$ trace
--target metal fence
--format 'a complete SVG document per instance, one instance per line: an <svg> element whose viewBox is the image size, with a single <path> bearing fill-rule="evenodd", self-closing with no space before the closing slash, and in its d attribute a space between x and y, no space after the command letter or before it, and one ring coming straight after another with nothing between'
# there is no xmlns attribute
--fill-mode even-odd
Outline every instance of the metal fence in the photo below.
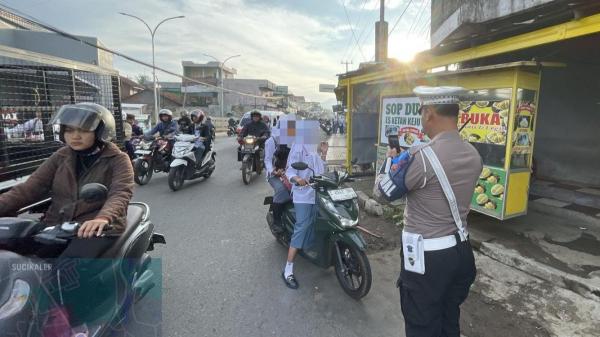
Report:
<svg viewBox="0 0 600 337"><path fill-rule="evenodd" d="M121 106L119 94L118 72L94 66L12 48L0 46L0 183L28 175L36 169L39 165L62 145L58 140L55 128L49 122L53 113L63 105L81 102L92 102L100 104L112 111L117 122L117 141L120 145L123 136Z"/></svg>

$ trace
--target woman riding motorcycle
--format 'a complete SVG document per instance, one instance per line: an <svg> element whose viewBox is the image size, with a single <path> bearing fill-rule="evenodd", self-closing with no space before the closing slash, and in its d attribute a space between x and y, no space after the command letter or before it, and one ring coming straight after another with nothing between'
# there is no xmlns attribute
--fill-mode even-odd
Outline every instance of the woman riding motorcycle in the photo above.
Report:
<svg viewBox="0 0 600 337"><path fill-rule="evenodd" d="M115 238L99 237L107 225L113 225L115 233L125 230L127 208L133 193L133 171L129 157L109 140L116 135L114 116L104 107L94 103L78 103L62 106L52 118L51 123L60 126L59 139L66 144L51 156L25 181L0 196L0 217L14 215L21 208L49 197L53 197L50 206L42 220L47 226L56 225L66 221L78 222L82 224L78 232L78 238L73 240L62 254L63 257L78 257L93 258L98 256L114 242ZM88 183L100 183L108 187L108 197L104 202L86 203L78 201L78 188Z"/></svg>

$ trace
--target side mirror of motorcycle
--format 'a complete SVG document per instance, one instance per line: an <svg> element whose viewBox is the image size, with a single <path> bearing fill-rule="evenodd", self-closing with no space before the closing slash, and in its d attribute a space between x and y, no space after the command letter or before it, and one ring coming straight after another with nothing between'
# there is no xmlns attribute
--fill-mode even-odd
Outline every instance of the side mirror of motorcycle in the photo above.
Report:
<svg viewBox="0 0 600 337"><path fill-rule="evenodd" d="M307 163L302 162L296 162L291 165L292 167L293 168L300 171L305 170L309 168Z"/></svg>
<svg viewBox="0 0 600 337"><path fill-rule="evenodd" d="M81 188L79 193L80 199L88 203L97 202L107 199L108 195L108 189L105 185L97 183L88 183Z"/></svg>

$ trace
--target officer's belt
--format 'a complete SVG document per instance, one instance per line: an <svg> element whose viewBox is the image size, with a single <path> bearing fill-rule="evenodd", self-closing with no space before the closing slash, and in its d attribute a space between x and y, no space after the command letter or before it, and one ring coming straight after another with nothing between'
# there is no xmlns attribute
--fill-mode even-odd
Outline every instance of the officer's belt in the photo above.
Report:
<svg viewBox="0 0 600 337"><path fill-rule="evenodd" d="M453 247L457 245L458 239L462 242L468 241L468 236L463 236L461 232L459 231L454 234L437 238L427 239L423 239L424 247L424 251L432 251L441 250Z"/></svg>

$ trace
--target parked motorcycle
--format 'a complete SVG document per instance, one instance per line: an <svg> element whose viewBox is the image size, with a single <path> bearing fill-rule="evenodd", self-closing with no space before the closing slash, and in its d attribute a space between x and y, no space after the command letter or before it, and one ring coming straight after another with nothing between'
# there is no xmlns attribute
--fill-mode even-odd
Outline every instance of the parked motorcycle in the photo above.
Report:
<svg viewBox="0 0 600 337"><path fill-rule="evenodd" d="M215 170L216 154L211 148L207 149L201 161L198 166L194 151L194 142L198 139L195 135L182 134L175 137L176 142L173 147L172 156L173 159L170 164L168 179L169 186L173 191L177 191L182 187L185 180L195 179L200 177L209 178Z"/></svg>
<svg viewBox="0 0 600 337"><path fill-rule="evenodd" d="M139 185L145 185L151 180L153 173L164 172L169 172L171 159L172 136L166 137L159 137L155 139L142 139L137 146L134 153L136 156L133 167L134 169L134 180Z"/></svg>
<svg viewBox="0 0 600 337"><path fill-rule="evenodd" d="M264 152L260 147L260 143L265 141L267 137L257 137L249 135L243 138L241 142L241 147L238 154L238 161L242 161L242 178L245 185L250 184L254 171L258 175L262 174L264 156Z"/></svg>
<svg viewBox="0 0 600 337"><path fill-rule="evenodd" d="M366 254L366 242L356 227L359 220L359 207L356 192L351 188L344 188L343 183L350 180L347 173L340 173L336 171L331 174L325 174L321 176L315 176L310 179L309 185L316 190L316 204L318 208L314 229L314 246L307 251L301 250L300 254L311 262L323 268L328 268L333 265L340 285L347 294L357 300L367 295L370 290L372 279L370 264ZM267 216L267 223L272 233L279 242L285 246L289 246L294 229L296 218L295 210L292 203L286 204L282 217L281 228L275 225L273 220L272 197L267 197L263 203L270 206ZM306 163L299 162L292 164L293 169L300 170L310 169Z"/></svg>
<svg viewBox="0 0 600 337"><path fill-rule="evenodd" d="M108 336L113 328L123 323L135 303L144 297L155 285L161 286L150 267L151 259L147 252L153 250L155 244L166 244L164 236L154 232L154 227L149 218L149 206L139 202L133 202L129 205L125 232L112 235L110 225L102 235L108 237L118 237L117 241L96 259L76 259L64 261L53 259L59 256L72 239L76 237L80 223L66 222L49 228L39 221L23 218L0 218L0 289L1 297L4 303L0 305L0 330L4 336ZM102 202L107 198L108 190L103 184L84 184L79 193L80 202L93 203ZM77 307L78 300L84 302L86 310L77 311L78 327L72 328L73 318L65 308ZM74 289L84 294L84 298L73 298L70 292ZM36 204L22 211L27 211L41 204ZM80 288L73 288L74 282Z"/></svg>

